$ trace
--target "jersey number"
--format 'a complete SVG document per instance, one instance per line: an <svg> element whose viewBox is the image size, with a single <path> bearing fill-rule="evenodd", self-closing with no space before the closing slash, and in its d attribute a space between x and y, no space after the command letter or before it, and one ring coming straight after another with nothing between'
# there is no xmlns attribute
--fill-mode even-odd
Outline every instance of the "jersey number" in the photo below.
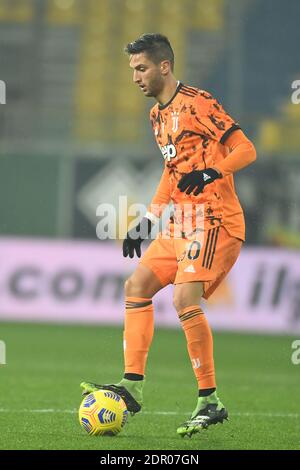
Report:
<svg viewBox="0 0 300 470"><path fill-rule="evenodd" d="M198 258L200 254L201 246L200 242L195 240L191 243L188 253L188 257L190 260L194 260ZM193 254L193 250L195 250L194 252Z"/></svg>

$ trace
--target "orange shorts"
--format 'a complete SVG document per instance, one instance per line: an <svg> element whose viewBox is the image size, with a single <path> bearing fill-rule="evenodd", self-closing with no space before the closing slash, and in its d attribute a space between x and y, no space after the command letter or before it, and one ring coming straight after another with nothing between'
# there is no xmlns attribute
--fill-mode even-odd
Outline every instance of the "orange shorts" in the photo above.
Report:
<svg viewBox="0 0 300 470"><path fill-rule="evenodd" d="M225 277L233 266L239 255L243 241L239 239L231 236L223 226L219 226L203 232L200 238L199 233L195 239L177 238L163 238L162 234L159 234L158 238L152 242L142 257L140 263L149 268L158 278L163 286L170 284L178 284L199 281L203 282L204 293L203 298L208 299Z"/></svg>

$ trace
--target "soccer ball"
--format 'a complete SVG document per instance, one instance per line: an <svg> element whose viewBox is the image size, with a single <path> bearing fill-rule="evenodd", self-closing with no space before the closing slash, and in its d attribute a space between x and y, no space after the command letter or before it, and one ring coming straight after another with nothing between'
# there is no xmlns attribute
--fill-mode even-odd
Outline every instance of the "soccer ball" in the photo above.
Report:
<svg viewBox="0 0 300 470"><path fill-rule="evenodd" d="M119 433L127 421L128 413L125 403L119 395L109 390L98 390L91 393L84 398L79 409L79 422L88 434L93 435L108 435L113 436Z"/></svg>

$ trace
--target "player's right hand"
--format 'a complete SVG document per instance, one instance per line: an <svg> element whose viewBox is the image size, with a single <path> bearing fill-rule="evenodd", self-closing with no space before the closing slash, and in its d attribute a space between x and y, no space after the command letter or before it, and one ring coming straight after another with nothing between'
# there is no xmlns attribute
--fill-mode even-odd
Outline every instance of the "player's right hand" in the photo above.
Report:
<svg viewBox="0 0 300 470"><path fill-rule="evenodd" d="M134 253L135 251L137 255L140 259L141 255L141 244L143 240L142 239L132 240L129 235L129 231L126 237L123 242L123 256L126 257L129 255L130 259L134 257Z"/></svg>
<svg viewBox="0 0 300 470"><path fill-rule="evenodd" d="M125 257L129 256L130 258L134 258L134 252L140 259L141 255L141 244L144 239L148 238L152 228L152 222L148 218L144 217L139 224L128 232L123 242L123 256Z"/></svg>

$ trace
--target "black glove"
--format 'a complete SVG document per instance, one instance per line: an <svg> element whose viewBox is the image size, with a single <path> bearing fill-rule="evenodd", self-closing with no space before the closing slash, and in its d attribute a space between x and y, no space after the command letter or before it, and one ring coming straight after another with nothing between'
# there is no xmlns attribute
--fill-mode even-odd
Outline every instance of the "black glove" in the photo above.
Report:
<svg viewBox="0 0 300 470"><path fill-rule="evenodd" d="M179 188L181 192L186 192L186 194L192 194L196 196L201 193L206 185L211 183L215 180L222 177L222 175L212 168L209 168L201 171L195 170L186 174L182 177L178 184L178 188Z"/></svg>
<svg viewBox="0 0 300 470"><path fill-rule="evenodd" d="M130 259L134 257L134 251L137 255L140 259L141 253L141 245L142 241L149 237L152 227L152 222L148 218L144 217L139 224L128 232L123 242L123 256L126 257L129 255Z"/></svg>

